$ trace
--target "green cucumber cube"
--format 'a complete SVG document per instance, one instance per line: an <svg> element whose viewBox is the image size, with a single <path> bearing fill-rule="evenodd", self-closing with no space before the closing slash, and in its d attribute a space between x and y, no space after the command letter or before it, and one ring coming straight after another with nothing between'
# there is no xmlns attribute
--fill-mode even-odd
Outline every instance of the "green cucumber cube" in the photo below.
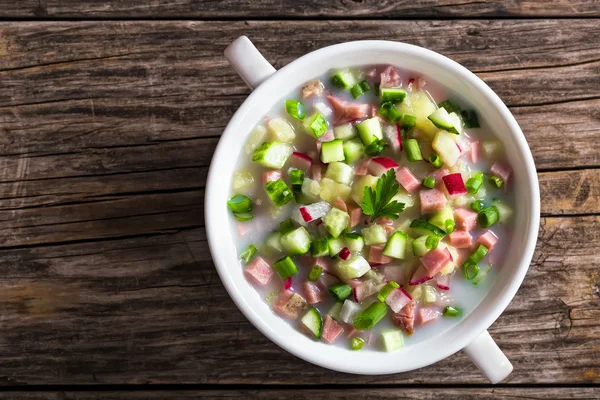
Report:
<svg viewBox="0 0 600 400"><path fill-rule="evenodd" d="M386 244L382 252L383 255L394 258L399 259L404 259L406 252L406 247L408 236L402 232L396 231L391 235Z"/></svg>
<svg viewBox="0 0 600 400"><path fill-rule="evenodd" d="M301 322L316 339L320 339L321 337L323 325L323 320L319 312L315 307L311 307L307 313L301 318Z"/></svg>
<svg viewBox="0 0 600 400"><path fill-rule="evenodd" d="M357 136L356 130L352 124L348 123L346 124L340 125L334 128L333 133L335 138L338 139L346 140L354 138Z"/></svg>
<svg viewBox="0 0 600 400"><path fill-rule="evenodd" d="M361 230L366 246L381 244L386 243L387 239L387 234L385 229L382 225L374 224L369 227L365 228Z"/></svg>
<svg viewBox="0 0 600 400"><path fill-rule="evenodd" d="M442 209L435 213L429 218L428 222L436 226L442 230L446 232L446 221L451 220L453 224L455 220L453 211L452 206L447 205Z"/></svg>
<svg viewBox="0 0 600 400"><path fill-rule="evenodd" d="M346 281L357 278L361 277L371 270L371 266L370 265L365 258L359 255L355 254L350 257L346 260L341 260L334 266L336 274L342 281Z"/></svg>
<svg viewBox="0 0 600 400"><path fill-rule="evenodd" d="M314 257L319 257L329 255L330 249L329 243L329 239L326 237L322 238L312 242L310 252L311 250L311 256Z"/></svg>
<svg viewBox="0 0 600 400"><path fill-rule="evenodd" d="M336 73L330 78L332 83L340 88L345 89L350 88L356 84L356 80L352 73L349 69L345 69Z"/></svg>
<svg viewBox="0 0 600 400"><path fill-rule="evenodd" d="M382 103L389 102L396 104L401 102L405 99L406 95L406 91L400 88L380 88L381 101Z"/></svg>
<svg viewBox="0 0 600 400"><path fill-rule="evenodd" d="M326 178L329 178L339 183L346 184L346 185L350 184L353 178L354 174L354 169L350 166L344 163L338 162L333 162L328 164L327 169L325 175Z"/></svg>
<svg viewBox="0 0 600 400"><path fill-rule="evenodd" d="M302 124L305 131L312 136L318 139L326 132L328 128L328 124L323 115L318 112L306 117Z"/></svg>
<svg viewBox="0 0 600 400"><path fill-rule="evenodd" d="M398 330L388 330L381 333L381 334L384 347L387 352L395 351L403 347L404 347L403 334Z"/></svg>
<svg viewBox="0 0 600 400"><path fill-rule="evenodd" d="M282 169L294 150L290 144L273 141L270 142L266 142L254 150L252 161L260 164L266 167L276 169Z"/></svg>
<svg viewBox="0 0 600 400"><path fill-rule="evenodd" d="M328 142L323 142L321 145L321 161L325 164L338 161L344 161L345 159L343 147L343 141L340 139L335 139Z"/></svg>
<svg viewBox="0 0 600 400"><path fill-rule="evenodd" d="M357 140L349 140L343 143L343 148L346 164L350 164L361 159L365 152L365 147L360 140L356 139Z"/></svg>
<svg viewBox="0 0 600 400"><path fill-rule="evenodd" d="M367 146L376 140L383 139L383 134L380 121L378 117L375 117L368 119L361 122L356 125L359 137L364 145Z"/></svg>
<svg viewBox="0 0 600 400"><path fill-rule="evenodd" d="M323 218L322 220L325 227L328 232L332 237L336 238L349 226L350 220L350 216L345 212L336 208L331 208Z"/></svg>
<svg viewBox="0 0 600 400"><path fill-rule="evenodd" d="M331 257L335 257L345 246L345 241L340 237L336 238L331 238L328 243L329 245L329 256Z"/></svg>
<svg viewBox="0 0 600 400"><path fill-rule="evenodd" d="M349 233L345 235L345 243L347 248L352 252L361 252L364 247L364 241L363 237L357 234L351 233Z"/></svg>
<svg viewBox="0 0 600 400"><path fill-rule="evenodd" d="M280 207L286 204L293 199L292 191L282 179L278 179L277 181L273 181L265 183L265 189L269 198L276 207Z"/></svg>
<svg viewBox="0 0 600 400"><path fill-rule="evenodd" d="M281 240L281 244L285 250L289 255L298 255L307 253L309 250L312 242L310 236L304 227L300 227L282 235Z"/></svg>

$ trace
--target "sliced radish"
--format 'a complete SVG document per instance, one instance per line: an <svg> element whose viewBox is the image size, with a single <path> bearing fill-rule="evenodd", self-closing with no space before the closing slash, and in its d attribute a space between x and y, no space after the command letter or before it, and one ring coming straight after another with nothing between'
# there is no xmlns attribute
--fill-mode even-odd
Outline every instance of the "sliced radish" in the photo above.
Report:
<svg viewBox="0 0 600 400"><path fill-rule="evenodd" d="M399 312L405 305L409 303L412 299L404 290L399 289L395 289L386 297L386 304L388 304L393 311L395 313Z"/></svg>
<svg viewBox="0 0 600 400"><path fill-rule="evenodd" d="M304 206L301 206L292 213L292 218L297 222L302 225L306 226L308 223L321 218L326 215L331 208L330 204L324 201L319 202Z"/></svg>
<svg viewBox="0 0 600 400"><path fill-rule="evenodd" d="M395 125L383 125L383 133L394 152L397 153L402 150L401 137L399 133L399 128Z"/></svg>
<svg viewBox="0 0 600 400"><path fill-rule="evenodd" d="M343 260L347 260L350 256L350 250L346 247L345 247L340 251L339 255Z"/></svg>
<svg viewBox="0 0 600 400"><path fill-rule="evenodd" d="M439 289L444 290L450 290L450 280L451 276L452 275L449 274L445 275L437 275L436 280L436 284Z"/></svg>
<svg viewBox="0 0 600 400"><path fill-rule="evenodd" d="M454 173L447 175L443 176L442 179L450 195L459 195L466 194L467 190L462 177L461 173Z"/></svg>
<svg viewBox="0 0 600 400"><path fill-rule="evenodd" d="M409 281L409 285L414 286L414 285L418 285L428 281L432 279L432 277L428 275L428 272L426 268L422 265L419 266L419 267L413 274Z"/></svg>
<svg viewBox="0 0 600 400"><path fill-rule="evenodd" d="M292 284L292 277L288 277L285 281L284 284L284 288L285 290L289 290L291 288Z"/></svg>
<svg viewBox="0 0 600 400"><path fill-rule="evenodd" d="M312 158L307 155L303 153L297 152L293 152L291 156L290 157L290 165L291 167L307 171L309 170L312 164Z"/></svg>
<svg viewBox="0 0 600 400"><path fill-rule="evenodd" d="M399 167L395 161L388 157L377 157L371 159L368 165L368 169L372 174L376 176L380 176L384 174L388 169L395 169Z"/></svg>

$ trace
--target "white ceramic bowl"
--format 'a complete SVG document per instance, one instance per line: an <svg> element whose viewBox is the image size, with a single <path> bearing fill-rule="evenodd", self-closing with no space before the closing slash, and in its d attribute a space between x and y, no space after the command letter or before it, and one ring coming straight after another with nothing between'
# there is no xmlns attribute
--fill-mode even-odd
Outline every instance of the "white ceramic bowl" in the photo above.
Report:
<svg viewBox="0 0 600 400"><path fill-rule="evenodd" d="M205 198L205 213L206 227L211 253L219 275L230 295L242 312L258 329L279 346L305 360L329 369L358 374L386 374L403 372L427 366L463 349L493 383L501 381L512 371L512 366L487 332L488 327L498 318L516 293L526 273L533 254L539 226L540 201L536 170L529 147L519 126L503 102L485 83L461 65L435 52L408 44L385 41L361 41L344 43L316 50L294 61L277 71L265 60L246 37L239 37L225 52L226 57L250 87L255 89L234 115L223 133L211 163ZM242 146L253 126L271 109L275 102L308 80L318 76L333 68L368 64L389 64L414 71L429 79L433 77L450 91L466 99L477 108L478 116L489 124L503 144L514 171L513 186L516 198L515 228L509 251L489 292L478 306L455 326L444 333L392 353L376 351L351 351L339 346L333 346L314 341L274 314L245 278L237 256L234 234L230 228L230 217L226 205L236 162L242 156Z"/></svg>

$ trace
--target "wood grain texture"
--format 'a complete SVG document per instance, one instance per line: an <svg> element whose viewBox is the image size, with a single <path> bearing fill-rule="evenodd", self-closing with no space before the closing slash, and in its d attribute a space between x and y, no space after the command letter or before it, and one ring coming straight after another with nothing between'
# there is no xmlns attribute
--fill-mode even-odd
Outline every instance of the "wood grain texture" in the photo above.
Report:
<svg viewBox="0 0 600 400"><path fill-rule="evenodd" d="M107 400L168 399L175 399L256 400L284 400L292 398L296 400L334 400L351 398L356 400L405 399L429 400L446 399L476 400L483 399L524 399L539 400L551 398L556 400L565 399L600 399L600 395L597 388L507 388L503 387L487 388L425 388L421 389L411 388L389 388L385 389L375 387L367 389L333 388L327 390L318 390L298 388L280 389L272 389L208 390L204 391L190 390L133 391L127 392L107 391L97 392L87 391L69 392L45 392L41 393L29 392L22 393L16 392L0 393L0 400L92 400L103 399Z"/></svg>
<svg viewBox="0 0 600 400"><path fill-rule="evenodd" d="M360 377L332 372L308 364L288 354L269 341L244 318L223 289L210 259L204 231L200 229L181 229L157 235L79 243L30 247L0 252L0 298L3 333L0 339L0 381L9 384L121 384L166 383L241 384L441 384L486 383L485 379L461 352L431 367L404 374ZM544 218L534 259L523 285L509 307L489 331L516 367L506 383L600 383L600 280L598 216L572 218Z"/></svg>
<svg viewBox="0 0 600 400"><path fill-rule="evenodd" d="M236 18L242 19L255 18L394 18L484 17L531 16L539 18L553 16L600 16L597 1L591 0L571 0L543 1L525 0L512 1L502 0L476 1L442 0L422 0L417 2L384 0L380 1L371 0L361 1L340 0L330 1L302 0L298 1L250 0L235 1L181 0L148 1L138 0L101 0L22 0L18 1L0 0L0 18L36 18L49 19L68 18L91 19L130 18Z"/></svg>

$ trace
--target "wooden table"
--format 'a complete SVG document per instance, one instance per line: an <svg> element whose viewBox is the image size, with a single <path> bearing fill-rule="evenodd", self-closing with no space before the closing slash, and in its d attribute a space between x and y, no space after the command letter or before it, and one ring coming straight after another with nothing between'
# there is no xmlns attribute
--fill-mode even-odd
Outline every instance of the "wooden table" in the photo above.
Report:
<svg viewBox="0 0 600 400"><path fill-rule="evenodd" d="M161 0L0 0L0 306L0 383L5 386L0 398L53 399L75 398L147 399L170 398L242 399L443 398L600 398L600 2L596 0L518 1L377 1ZM537 249L527 276L515 299L489 331L514 364L514 373L503 383L493 387L461 352L428 368L398 375L354 376L329 371L301 361L270 342L245 319L227 295L213 267L204 232L203 199L207 168L224 125L250 92L221 54L229 43L243 33L248 36L277 68L312 50L343 41L363 39L386 39L421 45L453 58L485 80L509 106L526 134L538 168L542 200L542 220Z"/></svg>

